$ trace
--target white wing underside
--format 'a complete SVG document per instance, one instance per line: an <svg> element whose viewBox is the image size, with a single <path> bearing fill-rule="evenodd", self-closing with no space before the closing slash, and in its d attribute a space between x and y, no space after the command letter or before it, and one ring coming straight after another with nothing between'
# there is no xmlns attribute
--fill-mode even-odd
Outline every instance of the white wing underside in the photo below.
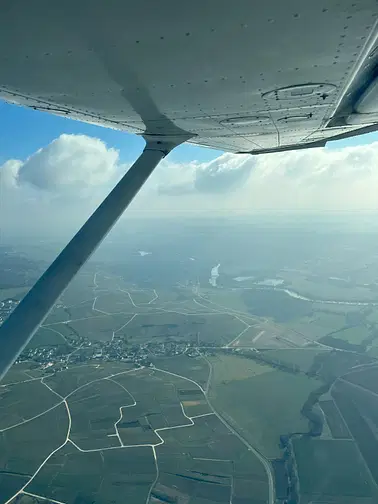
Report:
<svg viewBox="0 0 378 504"><path fill-rule="evenodd" d="M0 96L8 101L84 121L140 134L168 137L191 137L190 142L229 151L255 153L323 145L328 139L354 135L378 129L378 104L375 99L374 80L377 62L377 0L232 0L204 0L200 1L156 0L123 1L65 0L61 2L10 0L2 2L0 10Z"/></svg>

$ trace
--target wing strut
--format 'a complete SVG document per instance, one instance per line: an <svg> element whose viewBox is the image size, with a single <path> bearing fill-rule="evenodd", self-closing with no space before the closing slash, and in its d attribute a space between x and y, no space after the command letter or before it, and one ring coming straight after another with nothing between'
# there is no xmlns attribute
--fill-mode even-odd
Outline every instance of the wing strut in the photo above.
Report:
<svg viewBox="0 0 378 504"><path fill-rule="evenodd" d="M69 283L96 249L128 206L159 162L177 145L187 138L175 142L147 141L144 151L120 181L68 244L7 319L0 327L0 381L25 347Z"/></svg>

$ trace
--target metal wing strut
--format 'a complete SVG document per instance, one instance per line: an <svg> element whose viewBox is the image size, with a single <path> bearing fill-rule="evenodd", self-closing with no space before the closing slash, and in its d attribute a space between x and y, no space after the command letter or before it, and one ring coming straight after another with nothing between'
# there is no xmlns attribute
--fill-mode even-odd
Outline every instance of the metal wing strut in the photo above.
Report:
<svg viewBox="0 0 378 504"><path fill-rule="evenodd" d="M69 283L96 249L128 206L159 162L177 145L187 138L175 142L148 141L142 154L129 170L68 244L7 319L0 328L0 381L25 347Z"/></svg>

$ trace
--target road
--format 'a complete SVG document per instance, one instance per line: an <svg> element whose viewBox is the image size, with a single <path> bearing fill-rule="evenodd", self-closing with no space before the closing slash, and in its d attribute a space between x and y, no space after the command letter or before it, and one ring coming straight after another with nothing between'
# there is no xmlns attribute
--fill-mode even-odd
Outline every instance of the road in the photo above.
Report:
<svg viewBox="0 0 378 504"><path fill-rule="evenodd" d="M137 368L121 372L109 375L109 376L93 380L77 388L65 397L62 396L52 389L49 385L44 382L45 377L40 379L41 383L47 387L52 393L60 398L60 402L36 416L34 418L41 416L49 411L62 404L64 404L67 412L68 423L68 427L65 441L55 449L46 457L26 483L11 497L2 504L8 504L19 495L23 493L28 493L25 490L31 482L32 482L52 456L65 446L69 442L71 442L70 437L72 422L71 414L67 400L72 395L79 390L91 384L92 383L106 379L112 378L119 375L129 373L137 370L141 368ZM50 499L42 496L38 496L42 499L57 503L58 504L66 504L59 501L53 501ZM8 428L12 428L32 420L31 418L21 423Z"/></svg>
<svg viewBox="0 0 378 504"><path fill-rule="evenodd" d="M123 409L136 406L137 402L133 396L125 387L114 380L115 377L137 371L143 368L137 368L108 375L108 376L92 380L89 382L78 387L65 396L60 395L49 386L44 380L46 377L39 379L43 385L47 387L59 400L56 405L42 412L34 417L9 427L9 429L30 421L47 413L58 406L64 404L67 412L68 424L67 432L64 442L56 448L46 457L23 487L22 487L11 497L3 504L9 504L14 498L23 493L28 494L27 488L54 454L64 447L68 443L72 444L79 452L101 452L109 450L151 446L156 468L156 476L150 487L146 502L147 504L154 486L158 480L159 476L159 466L156 448L165 442L161 434L165 431L176 429L187 428L195 425L195 419L211 415L215 415L229 431L239 439L249 450L253 452L263 465L267 473L269 488L269 504L274 504L274 487L272 470L268 461L236 431L215 409L208 398L208 391L210 386L212 375L212 365L206 360L209 365L209 374L205 389L198 383L184 376L180 375L158 368L153 368L154 372L158 372L168 374L190 382L197 386L203 394L211 411L203 414L192 416L187 415L181 401L180 404L183 416L187 422L177 425L154 429L157 439L157 443L132 445L124 445L118 431L117 425L122 419ZM123 389L131 398L133 403L119 408L119 418L115 421L114 426L115 436L118 438L119 446L108 447L92 449L83 449L74 442L70 437L72 421L68 400L78 391L94 383L103 380L108 380L114 382ZM35 496L41 499L50 501L56 504L66 504L60 501L52 500L43 496Z"/></svg>
<svg viewBox="0 0 378 504"><path fill-rule="evenodd" d="M212 379L212 364L202 355L209 365L209 374L206 383L203 387L198 383L184 376L157 368L153 368L155 372L165 373L193 383L199 388L204 395L211 412L204 415L188 417L181 403L180 403L185 423L169 427L165 427L153 430L157 436L156 443L135 445L124 445L118 430L118 424L122 421L123 409L137 405L132 395L133 404L119 407L119 416L114 423L114 434L110 434L118 438L119 446L106 447L102 449L84 450L70 439L71 421L68 399L77 391L97 381L107 379L121 386L130 396L128 390L111 378L118 374L94 380L77 388L65 397L59 395L41 379L43 384L59 397L59 401L54 406L32 418L11 426L4 430L10 429L39 417L63 403L66 408L69 421L69 427L65 442L53 451L37 469L31 478L17 494L26 493L26 489L30 482L35 478L42 468L55 453L69 442L81 452L90 452L114 449L125 449L140 446L151 446L156 468L156 476L151 485L147 499L147 503L154 487L159 478L159 462L156 448L164 443L164 439L161 434L166 430L192 427L196 418L208 415L215 415L224 426L244 444L258 459L262 463L267 475L269 490L269 504L275 504L275 492L272 468L270 462L243 437L214 407L208 397ZM119 288L128 298L136 313L126 313L131 316L123 326L113 331L112 339L116 338L116 334L132 322L134 318L145 313L138 313L138 308L149 306L149 313L175 313L187 316L210 315L228 315L239 320L243 324L241 332L222 348L230 348L238 341L249 328L265 320L261 317L254 317L247 313L226 307L204 298L197 292L197 298L193 298L193 302L207 312L199 311L186 311L196 309L191 306L177 306L178 310L170 309L171 305L164 307L165 303L159 300L159 307L155 303L160 296L155 289L151 289L151 294L144 303L136 303L132 295L134 291L130 291ZM93 301L92 308L94 312L99 312L91 317L79 318L75 320L82 320L113 315L96 308L97 301L101 294L96 273L93 279ZM70 320L45 325L46 329L56 332L64 339L63 334L53 328L56 324L72 322ZM252 344L258 341L264 334L265 330L261 330L252 340ZM359 365L353 372L357 371L367 365ZM321 344L323 348L332 349L333 347ZM312 348L298 347L302 350L313 350ZM363 388L357 385L347 382L354 387ZM65 504L58 501L54 501L58 504ZM32 378L28 381L38 380ZM8 504L14 497L6 502ZM377 395L373 392L362 390Z"/></svg>
<svg viewBox="0 0 378 504"><path fill-rule="evenodd" d="M262 464L267 474L269 490L269 495L268 500L269 504L275 504L275 489L274 484L273 471L269 461L244 438L221 416L214 407L209 400L208 395L205 389L198 383L193 380L178 374L166 371L158 368L153 368L156 370L183 379L192 383L198 387L202 392L210 408L214 414L230 432L236 436L259 460Z"/></svg>

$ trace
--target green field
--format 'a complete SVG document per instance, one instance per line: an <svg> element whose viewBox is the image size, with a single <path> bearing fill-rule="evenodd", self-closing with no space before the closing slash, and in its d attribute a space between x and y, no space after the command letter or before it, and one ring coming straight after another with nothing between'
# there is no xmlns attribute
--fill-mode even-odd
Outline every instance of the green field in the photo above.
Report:
<svg viewBox="0 0 378 504"><path fill-rule="evenodd" d="M152 361L156 367L172 372L193 380L200 384L201 386L205 386L209 375L209 365L204 358L200 356L196 357L189 357L186 355L177 355L179 356L165 357L156 357L152 359Z"/></svg>
<svg viewBox="0 0 378 504"><path fill-rule="evenodd" d="M106 313L112 314L115 313L135 313L140 310L133 305L131 300L126 292L122 292L118 292L104 293L99 294L96 300L95 306L96 310ZM149 311L148 307L146 311Z"/></svg>
<svg viewBox="0 0 378 504"><path fill-rule="evenodd" d="M292 320L286 323L286 327L290 328L303 334L310 339L316 340L345 326L346 323L344 314L333 314L329 313L315 312L310 315L297 319Z"/></svg>
<svg viewBox="0 0 378 504"><path fill-rule="evenodd" d="M186 315L175 313L164 313L138 315L132 320L125 331L125 334L130 341L135 344L145 343L151 341L164 341L168 339L180 340L198 342L210 344L226 344L237 336L245 327L243 323L232 315L222 314Z"/></svg>
<svg viewBox="0 0 378 504"><path fill-rule="evenodd" d="M136 503L145 503L149 492L169 503L169 498L175 496L193 504L228 503L232 492L233 502L241 503L246 499L253 504L265 504L268 490L265 470L257 458L212 412L201 389L191 381L154 368L133 370L123 364L109 364L76 366L44 379L51 388L66 398L71 420L69 438L72 442L67 441L69 415L64 404L60 404L50 411L33 420L0 433L0 495L9 498L27 481L42 462L47 461L27 488L28 492L61 502L99 502L123 504L127 498ZM38 381L5 386L4 391L12 390L5 406L20 415L35 413L32 402L37 396L37 385L55 400L60 399ZM181 356L181 364L193 378L199 372L206 381L205 369L209 372L208 364L202 357L192 358ZM14 390L25 396L28 392L24 387L31 387L29 403L22 403ZM13 369L14 378L21 378L27 371L25 365ZM144 444L155 446L159 470L157 475L152 447Z"/></svg>
<svg viewBox="0 0 378 504"><path fill-rule="evenodd" d="M375 393L378 393L378 367L374 366L368 368L348 374L345 378L346 380L358 385Z"/></svg>
<svg viewBox="0 0 378 504"><path fill-rule="evenodd" d="M42 342L42 344L49 344L47 345L56 344L63 344L66 340L70 342L76 342L80 335L71 327L70 323L59 323L49 326L41 326L41 330L43 329L45 338ZM34 336L30 343L31 345L36 347L40 345L38 339L33 342ZM38 331L36 335L38 335Z"/></svg>
<svg viewBox="0 0 378 504"><path fill-rule="evenodd" d="M129 289L128 291L134 303L138 305L139 304L146 304L152 301L155 297L154 293L152 289L142 289L144 290L136 289Z"/></svg>
<svg viewBox="0 0 378 504"><path fill-rule="evenodd" d="M71 444L67 444L64 448L55 454L43 468L28 488L29 492L62 502L71 503L86 503L95 502L121 504L126 502L145 503L149 489L156 475L156 470L151 448L145 447L110 450L101 452L83 453L76 450Z"/></svg>
<svg viewBox="0 0 378 504"><path fill-rule="evenodd" d="M93 288L93 275L79 274L73 280L69 285L62 295L60 300L66 307L71 307L83 302L85 300L92 300L95 296Z"/></svg>
<svg viewBox="0 0 378 504"><path fill-rule="evenodd" d="M370 478L363 461L353 441L343 440L336 441L320 440L306 438L293 440L295 455L300 483L301 501L305 504L317 501L321 495L322 502L336 502L341 504L345 502L356 502L359 497L372 497L372 486ZM368 500L369 504L373 504L373 500ZM351 501L345 499L353 498Z"/></svg>
<svg viewBox="0 0 378 504"><path fill-rule="evenodd" d="M313 364L315 358L319 355L324 355L328 350L321 348L305 348L303 349L293 349L265 350L264 353L265 356L285 365L292 366L304 372L308 372Z"/></svg>
<svg viewBox="0 0 378 504"><path fill-rule="evenodd" d="M98 314L100 315L80 320L73 320L66 324L76 334L94 341L109 341L112 339L113 333L120 329L131 319L131 315L126 314L104 315Z"/></svg>
<svg viewBox="0 0 378 504"><path fill-rule="evenodd" d="M135 407L129 408L123 410L123 422L140 422L144 417L148 417L148 422L153 429L158 429L175 425L190 424L190 422L183 414L180 404L180 402L187 398L195 400L201 400L203 395L198 387L189 381L158 371L143 369L131 374L119 375L113 379L127 389L130 394L134 397L137 404Z"/></svg>
<svg viewBox="0 0 378 504"><path fill-rule="evenodd" d="M22 363L14 364L7 373L1 382L1 386L30 380L30 379L39 377L43 377L44 372L40 370L32 368L29 362L24 362Z"/></svg>
<svg viewBox="0 0 378 504"><path fill-rule="evenodd" d="M372 475L376 482L378 482L378 461L377 457L378 443L376 435L378 424L378 397L369 391L365 389L354 386L348 381L338 380L332 388L332 396L354 440L358 446L360 452L369 468Z"/></svg>
<svg viewBox="0 0 378 504"><path fill-rule="evenodd" d="M29 382L6 386L0 386L0 432L12 426L32 418L37 415L49 409L61 400L38 380Z"/></svg>
<svg viewBox="0 0 378 504"><path fill-rule="evenodd" d="M51 327L40 327L30 341L26 348L27 350L37 348L41 346L48 346L67 345L67 342L64 337L64 333L60 334L55 325Z"/></svg>
<svg viewBox="0 0 378 504"><path fill-rule="evenodd" d="M366 327L362 326L358 326L354 327L350 327L341 331L339 331L332 336L349 342L350 343L359 345L369 336L370 332Z"/></svg>
<svg viewBox="0 0 378 504"><path fill-rule="evenodd" d="M325 400L318 402L323 411L325 415L327 423L329 427L333 438L338 439L351 439L350 433L342 417L333 400Z"/></svg>
<svg viewBox="0 0 378 504"><path fill-rule="evenodd" d="M62 307L56 308L52 311L44 322L44 325L47 326L54 324L55 325L61 322L67 322L96 317L104 315L100 312L93 310L93 300L94 299L79 303L77 305L69 307Z"/></svg>
<svg viewBox="0 0 378 504"><path fill-rule="evenodd" d="M0 438L0 472L5 474L10 473L16 473L30 477L50 453L65 441L68 428L68 417L65 405L61 404L60 405L43 415L18 426L1 433Z"/></svg>
<svg viewBox="0 0 378 504"><path fill-rule="evenodd" d="M54 375L43 380L56 392L64 397L71 393L78 388L83 386L93 381L105 378L117 373L121 373L129 371L134 368L132 365L125 363L101 363L101 364L93 362L88 364L73 366Z"/></svg>
<svg viewBox="0 0 378 504"><path fill-rule="evenodd" d="M250 371L245 361L251 362L247 359L235 356L220 356L215 358L210 358L214 368L211 389L211 401L215 408L219 410L224 417L230 421L237 430L266 456L270 458L280 457L281 451L279 447L280 436L294 432L308 432L308 422L301 414L301 409L311 392L319 387L319 382L306 376L293 374L273 369L266 365L261 365L252 361Z"/></svg>
<svg viewBox="0 0 378 504"><path fill-rule="evenodd" d="M218 386L220 384L227 384L230 382L239 382L258 375L271 372L274 370L269 366L258 363L252 359L245 358L228 354L219 354L215 356L207 357L212 366L213 370L211 388Z"/></svg>
<svg viewBox="0 0 378 504"><path fill-rule="evenodd" d="M242 298L243 290L232 290L228 289L222 290L211 289L201 288L201 296L206 299L199 299L198 301L210 307L215 310L223 308L225 309L229 309L248 313L247 307L244 302Z"/></svg>
<svg viewBox="0 0 378 504"><path fill-rule="evenodd" d="M325 382L333 381L335 378L343 375L356 366L372 362L372 359L368 355L335 350L331 350L330 352L319 353L314 362L314 366L311 372L316 372L323 380Z"/></svg>
<svg viewBox="0 0 378 504"><path fill-rule="evenodd" d="M120 406L131 406L134 402L131 396L120 386L116 382L105 379L88 385L69 396L68 401L72 419L71 438L81 449L90 449L107 448L111 446L119 446L119 442L116 436L115 424L120 417Z"/></svg>
<svg viewBox="0 0 378 504"><path fill-rule="evenodd" d="M207 416L195 420L195 425L186 429L177 429L161 432L165 442L156 448L158 457L160 470L159 478L153 490L153 495L166 502L188 502L193 503L218 502L225 503L230 501L231 485L231 476L236 484L233 493L233 502L243 502L242 498L248 498L248 502L255 504L262 504L266 502L267 496L267 483L266 476L263 466L253 454L243 445L239 439L231 435L228 429L214 416ZM169 498L178 500L170 501Z"/></svg>
<svg viewBox="0 0 378 504"><path fill-rule="evenodd" d="M48 315L46 319L44 320L44 324L47 324L60 322L64 322L70 319L71 317L71 312L69 308L65 308L59 305L58 307L55 306Z"/></svg>
<svg viewBox="0 0 378 504"><path fill-rule="evenodd" d="M93 310L93 299L89 300L78 304L65 309L70 313L69 320L74 320L91 317L100 315L100 313Z"/></svg>
<svg viewBox="0 0 378 504"><path fill-rule="evenodd" d="M310 315L313 309L310 302L288 296L285 292L277 290L273 290L255 287L255 289L243 290L243 300L248 308L248 312L256 316L260 317L273 319L276 323L287 323L296 319Z"/></svg>

